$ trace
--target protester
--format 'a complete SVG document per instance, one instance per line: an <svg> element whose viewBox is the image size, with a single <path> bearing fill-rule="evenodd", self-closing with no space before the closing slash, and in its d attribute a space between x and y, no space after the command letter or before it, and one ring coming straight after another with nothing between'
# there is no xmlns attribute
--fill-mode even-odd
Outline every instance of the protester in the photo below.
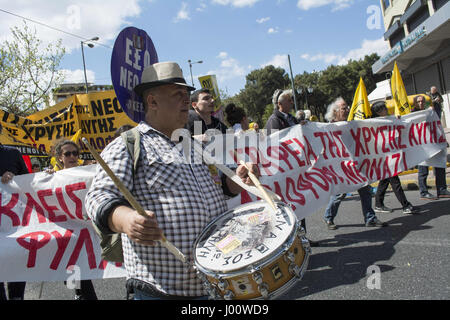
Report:
<svg viewBox="0 0 450 320"><path fill-rule="evenodd" d="M203 88L193 92L190 98L191 102L192 110L189 110L189 117L186 126L187 129L190 130L192 135L198 135L203 134L209 129L214 129L219 130L222 134L226 134L227 126L211 114L214 112L215 101L212 96L209 89ZM196 120L201 122L201 132L195 132L195 124Z"/></svg>
<svg viewBox="0 0 450 320"><path fill-rule="evenodd" d="M76 143L70 140L62 139L57 141L54 148L55 155L60 164L62 164L62 170L72 168L79 166L79 156L80 152L79 147ZM91 280L80 280L80 289L75 289L75 300L97 300L97 296L93 285ZM52 171L45 171L49 173Z"/></svg>
<svg viewBox="0 0 450 320"><path fill-rule="evenodd" d="M257 122L253 122L249 123L249 130L253 130L257 132L259 131L259 126Z"/></svg>
<svg viewBox="0 0 450 320"><path fill-rule="evenodd" d="M41 166L38 160L37 159L33 159L31 162L32 167L32 171L33 173L40 172L41 170Z"/></svg>
<svg viewBox="0 0 450 320"><path fill-rule="evenodd" d="M20 152L15 148L8 147L4 146L0 143L0 169L1 183L6 184L10 182L15 175L29 174L28 168L27 168ZM24 299L24 294L25 290L26 282L8 282L7 285L8 297L6 294L4 283L0 281L0 300L22 300ZM0 123L0 135L2 132L2 127Z"/></svg>
<svg viewBox="0 0 450 320"><path fill-rule="evenodd" d="M180 67L175 62L161 62L145 67L140 84L133 89L144 101L145 120L139 123L141 151L136 171L132 174L133 162L122 139L116 139L106 146L101 155L110 168L129 190L146 211L147 216L142 216L132 208L102 168L98 166L96 174L85 200L87 213L103 233L122 233L122 241L125 267L127 272L127 287L132 287L135 294L135 299L184 299L205 298L205 291L193 268L187 268L163 247L155 245L163 235L192 261L192 244L210 221L227 210L224 194L237 195L242 189L229 178L221 189L213 181L205 163L187 163L185 155L177 149L178 135L176 141L171 141L172 134L185 126L188 120L189 102L189 94L194 88L186 84ZM240 164L235 173L247 184L251 184L246 167ZM251 171L258 175L257 166L251 165Z"/></svg>
<svg viewBox="0 0 450 320"><path fill-rule="evenodd" d="M299 110L296 112L296 116L295 116L296 118L299 122L304 120L306 119L305 116L305 112L303 110Z"/></svg>
<svg viewBox="0 0 450 320"><path fill-rule="evenodd" d="M305 119L300 122L295 117L290 114L294 105L293 98L293 94L291 89L283 90L277 89L274 93L272 98L272 102L274 107L274 111L266 123L266 129L269 135L274 130L282 130L289 127L299 124L306 124ZM318 241L314 241L309 239L310 246L315 247L319 245ZM301 225L306 231L306 224L305 219L301 219Z"/></svg>
<svg viewBox="0 0 450 320"><path fill-rule="evenodd" d="M294 105L293 100L292 89L284 90L277 89L273 95L272 102L274 107L274 111L267 121L265 128L267 129L269 134L273 130L281 130L295 125L300 123L295 117L290 114Z"/></svg>
<svg viewBox="0 0 450 320"><path fill-rule="evenodd" d="M395 195L402 206L404 214L412 214L416 213L417 209L413 207L411 203L407 199L398 176L394 176L379 181L377 189L375 196L375 204L374 211L378 213L389 213L393 212L393 209L389 208L384 205L384 199L386 191L390 183ZM378 101L373 104L371 108L373 118L379 117L383 117L388 116L388 112L387 107L384 101Z"/></svg>
<svg viewBox="0 0 450 320"><path fill-rule="evenodd" d="M236 134L238 134L249 129L249 122L248 118L244 109L240 107L238 107L233 103L229 103L225 108L225 112L227 121L231 126L233 130Z"/></svg>
<svg viewBox="0 0 450 320"><path fill-rule="evenodd" d="M441 119L442 111L442 105L443 99L441 95L438 91L436 86L431 86L429 94L431 98L431 108L435 111L439 118L440 119Z"/></svg>
<svg viewBox="0 0 450 320"><path fill-rule="evenodd" d="M358 189L360 197L363 216L366 227L383 227L388 225L384 222L380 221L377 217L372 207L372 200L371 187L368 185ZM339 97L328 107L325 119L330 122L346 121L349 113L349 107L343 98ZM337 214L341 202L346 197L346 193L334 195L332 196L325 211L324 220L329 230L334 230L338 227L334 224L334 220Z"/></svg>
<svg viewBox="0 0 450 320"><path fill-rule="evenodd" d="M447 189L446 178L446 172L445 163L443 163L443 167L434 167L435 183L436 184L437 196L435 196L428 191L427 180L429 172L429 166L425 164L426 165L418 165L418 178L419 190L421 199L428 200L436 200L440 198L450 198L450 193ZM425 100L424 96L419 95L414 98L413 112L418 111L424 110L425 106ZM436 111L436 106L430 108Z"/></svg>

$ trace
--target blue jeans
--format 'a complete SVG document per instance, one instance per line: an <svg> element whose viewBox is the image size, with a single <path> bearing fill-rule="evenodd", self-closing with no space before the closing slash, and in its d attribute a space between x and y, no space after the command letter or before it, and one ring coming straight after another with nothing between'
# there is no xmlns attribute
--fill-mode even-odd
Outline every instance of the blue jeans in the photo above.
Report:
<svg viewBox="0 0 450 320"><path fill-rule="evenodd" d="M372 196L370 186L366 186L359 189L358 192L360 196L362 211L365 223L377 219L374 211L372 208ZM324 216L325 220L329 221L333 221L336 216L341 202L346 196L345 192L344 194L338 194L331 197L325 212Z"/></svg>
<svg viewBox="0 0 450 320"><path fill-rule="evenodd" d="M418 181L420 193L421 197L422 196L428 193L426 182L429 173L429 169L428 166L424 166L418 165ZM446 169L444 168L434 168L436 188L438 196L442 191L444 191L447 189L446 180Z"/></svg>

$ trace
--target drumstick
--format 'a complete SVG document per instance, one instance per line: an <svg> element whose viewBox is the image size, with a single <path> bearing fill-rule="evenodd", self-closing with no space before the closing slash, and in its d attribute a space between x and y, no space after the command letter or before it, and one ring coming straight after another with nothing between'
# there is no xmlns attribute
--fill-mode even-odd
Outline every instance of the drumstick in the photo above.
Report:
<svg viewBox="0 0 450 320"><path fill-rule="evenodd" d="M248 171L248 174L250 178L254 184L261 192L264 198L274 210L275 211L277 211L277 208L273 200L269 195L266 190L262 185L256 176L251 172L249 167L247 165L243 160L239 160L240 164L246 167Z"/></svg>
<svg viewBox="0 0 450 320"><path fill-rule="evenodd" d="M121 192L132 206L140 215L147 216L147 214L140 204L126 187L120 179L116 176L105 162L92 146L89 143L86 138L82 138L83 143L87 146L89 150L95 159L101 166L110 177ZM167 249L178 259L184 263L187 261L185 255L169 241L162 235L161 245Z"/></svg>

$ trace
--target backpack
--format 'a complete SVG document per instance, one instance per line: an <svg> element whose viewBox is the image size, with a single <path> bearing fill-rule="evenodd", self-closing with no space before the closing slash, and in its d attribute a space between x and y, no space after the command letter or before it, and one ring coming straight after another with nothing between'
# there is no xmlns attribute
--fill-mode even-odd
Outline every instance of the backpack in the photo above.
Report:
<svg viewBox="0 0 450 320"><path fill-rule="evenodd" d="M118 262L123 263L123 253L121 235L120 233L109 234L105 234L100 231L97 226L93 223L94 229L100 238L101 255L102 259L107 261L114 262ZM137 164L139 159L140 149L140 134L136 126L135 128L129 130L122 133L121 132L121 136L127 148L127 149L133 160L133 176L135 173L137 168Z"/></svg>

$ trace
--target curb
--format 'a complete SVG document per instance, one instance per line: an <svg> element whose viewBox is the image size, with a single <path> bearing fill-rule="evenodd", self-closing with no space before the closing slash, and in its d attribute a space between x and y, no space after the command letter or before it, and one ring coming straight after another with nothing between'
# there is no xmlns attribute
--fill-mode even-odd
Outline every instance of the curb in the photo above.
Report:
<svg viewBox="0 0 450 320"><path fill-rule="evenodd" d="M403 190L419 190L418 183L417 179L413 180L414 179L408 179L402 180L400 179ZM436 186L434 177L430 179L427 179L427 186L431 188L432 189L436 189ZM450 186L450 178L446 178L446 182L447 186ZM377 187L378 186L378 182L376 182L370 185L373 187ZM389 185L388 190L392 189Z"/></svg>

